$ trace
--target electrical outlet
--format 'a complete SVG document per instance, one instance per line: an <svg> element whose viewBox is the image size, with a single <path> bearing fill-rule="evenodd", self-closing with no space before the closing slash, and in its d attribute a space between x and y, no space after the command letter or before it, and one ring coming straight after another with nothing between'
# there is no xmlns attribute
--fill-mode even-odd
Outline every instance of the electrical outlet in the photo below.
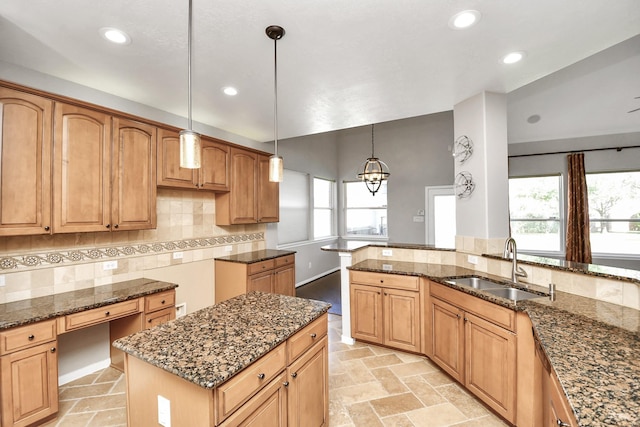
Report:
<svg viewBox="0 0 640 427"><path fill-rule="evenodd" d="M111 261L107 261L103 262L103 270L107 271L108 270L113 270L118 268L118 262L117 260L113 260Z"/></svg>
<svg viewBox="0 0 640 427"><path fill-rule="evenodd" d="M230 245L228 245L224 247L224 251L227 252L232 252L232 246Z"/></svg>
<svg viewBox="0 0 640 427"><path fill-rule="evenodd" d="M313 268L312 267L312 263L313 262L309 261L308 266L309 269Z"/></svg>
<svg viewBox="0 0 640 427"><path fill-rule="evenodd" d="M173 259L182 259L184 254L183 253L182 251L176 251L178 252L173 252Z"/></svg>
<svg viewBox="0 0 640 427"><path fill-rule="evenodd" d="M393 266L389 264L382 264L382 269L385 271L389 271L393 270Z"/></svg>
<svg viewBox="0 0 640 427"><path fill-rule="evenodd" d="M182 302L184 303L177 304L175 307L176 311L176 318L178 318L182 317L186 315L186 302Z"/></svg>
<svg viewBox="0 0 640 427"><path fill-rule="evenodd" d="M171 417L170 400L160 395L157 396L158 402L158 424L164 427L171 427Z"/></svg>
<svg viewBox="0 0 640 427"><path fill-rule="evenodd" d="M388 257L392 256L393 251L391 250L393 249L383 249L382 252L382 256L390 256Z"/></svg>
<svg viewBox="0 0 640 427"><path fill-rule="evenodd" d="M4 287L6 284L5 280L5 276L4 275L0 275L0 287Z"/></svg>
<svg viewBox="0 0 640 427"><path fill-rule="evenodd" d="M473 255L468 255L468 263L476 265L478 262L478 257Z"/></svg>
<svg viewBox="0 0 640 427"><path fill-rule="evenodd" d="M425 221L425 220L424 216L418 215L414 216L413 217L413 222L420 223Z"/></svg>

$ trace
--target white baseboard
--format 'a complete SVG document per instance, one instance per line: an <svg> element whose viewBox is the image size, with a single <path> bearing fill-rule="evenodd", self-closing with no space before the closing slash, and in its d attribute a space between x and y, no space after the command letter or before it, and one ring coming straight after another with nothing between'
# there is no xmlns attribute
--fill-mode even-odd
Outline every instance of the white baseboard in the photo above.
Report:
<svg viewBox="0 0 640 427"><path fill-rule="evenodd" d="M336 267L336 268L329 270L314 276L296 284L295 286L296 288L304 285L320 278L332 273L340 270L340 267Z"/></svg>
<svg viewBox="0 0 640 427"><path fill-rule="evenodd" d="M63 385L83 377L87 375L106 368L110 366L111 361L109 357L107 359L97 362L93 363L89 365L63 375L59 376L58 381L58 385Z"/></svg>

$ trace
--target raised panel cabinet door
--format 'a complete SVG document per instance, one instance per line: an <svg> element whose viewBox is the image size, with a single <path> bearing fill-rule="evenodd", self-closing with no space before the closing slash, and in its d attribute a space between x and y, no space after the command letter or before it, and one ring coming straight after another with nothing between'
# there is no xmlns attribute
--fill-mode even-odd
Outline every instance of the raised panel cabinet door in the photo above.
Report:
<svg viewBox="0 0 640 427"><path fill-rule="evenodd" d="M267 272L248 276L247 287L247 292L253 291L257 291L269 293L273 291L272 287L272 283L273 275L271 270Z"/></svg>
<svg viewBox="0 0 640 427"><path fill-rule="evenodd" d="M351 334L353 338L375 343L383 343L383 322L382 299L382 293L381 288L374 287L355 284L351 284L350 288L351 310Z"/></svg>
<svg viewBox="0 0 640 427"><path fill-rule="evenodd" d="M259 170L258 193L257 201L258 217L258 222L279 222L279 183L269 181L269 157L262 155L259 158Z"/></svg>
<svg viewBox="0 0 640 427"><path fill-rule="evenodd" d="M10 89L0 87L0 236L42 234L49 234L51 230L51 178L50 174L52 137L52 102L39 96L24 93Z"/></svg>
<svg viewBox="0 0 640 427"><path fill-rule="evenodd" d="M18 427L30 425L58 411L58 380L56 342L54 341L0 357L1 373L2 413L2 427L14 426Z"/></svg>
<svg viewBox="0 0 640 427"><path fill-rule="evenodd" d="M231 153L231 176L230 203L230 224L257 223L257 218L256 187L258 182L257 171L257 154L247 151L232 148Z"/></svg>
<svg viewBox="0 0 640 427"><path fill-rule="evenodd" d="M157 154L157 185L162 187L183 188L197 188L198 184L198 171L194 169L180 168L180 145L178 132L168 130L160 128L158 131Z"/></svg>
<svg viewBox="0 0 640 427"><path fill-rule="evenodd" d="M467 388L503 417L511 422L515 420L516 364L516 338L515 334L476 316L465 312L465 346L466 360L465 383Z"/></svg>
<svg viewBox="0 0 640 427"><path fill-rule="evenodd" d="M287 395L288 407L288 427L320 427L327 426L329 422L328 415L329 400L328 395L328 353L327 338L326 336L290 365L287 370L288 391Z"/></svg>
<svg viewBox="0 0 640 427"><path fill-rule="evenodd" d="M460 309L436 298L431 298L431 304L432 326L432 347L433 355L432 360L456 380L463 383L464 365L464 328L463 311Z"/></svg>
<svg viewBox="0 0 640 427"><path fill-rule="evenodd" d="M156 127L122 118L113 118L114 135L112 157L113 172L111 208L111 226L114 231L119 230L152 229L156 227Z"/></svg>
<svg viewBox="0 0 640 427"><path fill-rule="evenodd" d="M54 108L54 150L53 173L53 233L102 231L110 231L110 220L111 122L111 118L108 114L57 102Z"/></svg>
<svg viewBox="0 0 640 427"><path fill-rule="evenodd" d="M295 296L295 268L294 264L289 266L274 270L273 277L273 292L279 294L291 296Z"/></svg>
<svg viewBox="0 0 640 427"><path fill-rule="evenodd" d="M207 190L220 191L229 191L230 149L228 145L206 139L202 139L202 155L201 159L202 163L199 172L199 188Z"/></svg>
<svg viewBox="0 0 640 427"><path fill-rule="evenodd" d="M421 332L420 325L420 308L419 293L416 292L388 289L383 288L384 298L383 297L384 319L384 344L396 348L416 352L420 352L420 336Z"/></svg>

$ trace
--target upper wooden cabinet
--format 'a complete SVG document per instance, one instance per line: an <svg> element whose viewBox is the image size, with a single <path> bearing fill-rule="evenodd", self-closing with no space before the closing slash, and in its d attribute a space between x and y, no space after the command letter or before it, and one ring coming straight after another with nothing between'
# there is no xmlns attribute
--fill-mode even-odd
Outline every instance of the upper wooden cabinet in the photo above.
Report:
<svg viewBox="0 0 640 427"><path fill-rule="evenodd" d="M51 177L50 173L51 157L51 131L52 101L41 97L6 88L0 87L0 157L0 236L16 235L49 234L51 230Z"/></svg>
<svg viewBox="0 0 640 427"><path fill-rule="evenodd" d="M275 222L279 221L279 200L278 196L279 184L268 182L268 157L254 152L233 147L231 147L231 183L229 193L216 194L216 224L221 225L244 224L252 223Z"/></svg>
<svg viewBox="0 0 640 427"><path fill-rule="evenodd" d="M154 127L125 119L113 118L108 114L62 103L56 103L54 111L53 200L53 233L143 229L154 228L156 223L155 157L156 141L156 131Z"/></svg>
<svg viewBox="0 0 640 427"><path fill-rule="evenodd" d="M178 132L161 129L159 131L157 163L158 170L157 179L157 185L162 187L179 188L199 189L215 191L229 191L229 172L230 150L229 146L206 137L202 137L202 151L201 155L202 163L201 168L197 169L180 168L180 159L179 136Z"/></svg>

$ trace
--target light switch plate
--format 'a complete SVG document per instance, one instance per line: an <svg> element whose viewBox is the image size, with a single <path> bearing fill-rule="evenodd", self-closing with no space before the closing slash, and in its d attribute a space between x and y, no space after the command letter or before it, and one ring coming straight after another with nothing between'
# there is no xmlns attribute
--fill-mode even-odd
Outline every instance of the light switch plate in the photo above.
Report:
<svg viewBox="0 0 640 427"><path fill-rule="evenodd" d="M232 246L230 245L228 245L224 247L224 251L227 252L232 252Z"/></svg>
<svg viewBox="0 0 640 427"><path fill-rule="evenodd" d="M103 270L110 270L117 269L118 265L118 261L117 260L113 260L111 261L107 261L103 262Z"/></svg>
<svg viewBox="0 0 640 427"><path fill-rule="evenodd" d="M473 255L468 255L468 263L476 265L478 262L478 257Z"/></svg>
<svg viewBox="0 0 640 427"><path fill-rule="evenodd" d="M0 287L4 287L6 284L5 280L5 276L4 275L0 275Z"/></svg>
<svg viewBox="0 0 640 427"><path fill-rule="evenodd" d="M171 427L171 419L170 400L160 395L157 396L158 402L158 424L164 427Z"/></svg>
<svg viewBox="0 0 640 427"><path fill-rule="evenodd" d="M383 249L382 251L382 255L385 256L390 256L388 257L392 256L392 251L393 253L392 249Z"/></svg>
<svg viewBox="0 0 640 427"><path fill-rule="evenodd" d="M184 254L183 253L182 251L175 251L177 252L173 252L173 259L182 259Z"/></svg>

